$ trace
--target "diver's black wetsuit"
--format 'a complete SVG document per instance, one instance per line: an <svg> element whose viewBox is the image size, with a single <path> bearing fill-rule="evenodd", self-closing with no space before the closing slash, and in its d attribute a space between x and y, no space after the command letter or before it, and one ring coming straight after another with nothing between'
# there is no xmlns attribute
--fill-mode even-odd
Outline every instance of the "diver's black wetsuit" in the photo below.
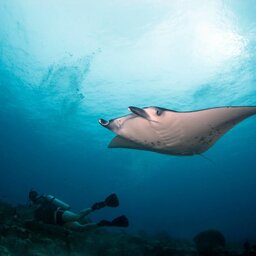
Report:
<svg viewBox="0 0 256 256"><path fill-rule="evenodd" d="M65 210L64 210L57 206L53 204L53 202L46 199L47 198L41 197L40 200L39 207L35 210L34 215L35 220L40 221L41 221L47 224L51 224L64 225L64 223L62 219L62 216Z"/></svg>

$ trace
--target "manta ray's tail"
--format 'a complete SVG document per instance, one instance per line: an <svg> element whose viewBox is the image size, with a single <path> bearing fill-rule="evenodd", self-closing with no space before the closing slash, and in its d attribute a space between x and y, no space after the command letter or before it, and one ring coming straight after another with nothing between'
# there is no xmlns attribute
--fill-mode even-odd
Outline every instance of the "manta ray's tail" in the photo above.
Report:
<svg viewBox="0 0 256 256"><path fill-rule="evenodd" d="M217 164L214 162L214 161L203 154L197 154L200 156L211 163L215 165Z"/></svg>

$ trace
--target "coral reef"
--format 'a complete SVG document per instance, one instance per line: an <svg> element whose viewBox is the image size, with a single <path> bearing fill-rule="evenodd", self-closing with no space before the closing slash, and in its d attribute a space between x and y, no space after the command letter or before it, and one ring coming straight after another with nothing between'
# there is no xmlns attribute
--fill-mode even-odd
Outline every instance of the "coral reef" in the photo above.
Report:
<svg viewBox="0 0 256 256"><path fill-rule="evenodd" d="M192 241L183 241L170 238L167 232L160 232L154 236L145 234L145 232L139 232L136 234L128 234L123 231L112 231L108 229L99 229L93 232L81 233L71 231L59 226L40 223L33 220L33 208L22 205L15 207L5 203L0 203L0 256L7 256L23 255L30 256L60 256L71 256L103 256L161 256L205 256L212 255L216 256L227 255L231 256L246 255L242 253L225 250L225 238L219 231L209 230L198 234L195 238L195 243ZM215 254L206 254L214 250ZM247 253L251 247L247 247ZM217 248L222 248L222 250L215 250Z"/></svg>

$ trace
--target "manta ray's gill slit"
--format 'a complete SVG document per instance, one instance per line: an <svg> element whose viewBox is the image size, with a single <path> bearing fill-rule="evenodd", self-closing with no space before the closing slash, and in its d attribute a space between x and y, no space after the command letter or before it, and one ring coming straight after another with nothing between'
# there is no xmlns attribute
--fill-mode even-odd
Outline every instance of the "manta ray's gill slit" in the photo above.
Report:
<svg viewBox="0 0 256 256"><path fill-rule="evenodd" d="M156 132L158 135L164 146L165 145L167 147L171 147L177 144L182 142L182 140L184 137L184 130L181 123L179 119L175 118L176 119L173 119L170 125L163 125L158 129L156 129Z"/></svg>

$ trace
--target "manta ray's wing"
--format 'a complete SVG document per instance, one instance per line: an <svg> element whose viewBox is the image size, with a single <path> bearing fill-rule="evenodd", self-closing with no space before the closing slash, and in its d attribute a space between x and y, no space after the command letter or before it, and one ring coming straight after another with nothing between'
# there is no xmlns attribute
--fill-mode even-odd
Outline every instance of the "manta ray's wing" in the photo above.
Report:
<svg viewBox="0 0 256 256"><path fill-rule="evenodd" d="M189 112L178 112L166 109L159 109L163 112L159 116L152 114L158 108L154 107L141 109L133 107L132 109L136 115L130 115L106 121L102 119L99 120L100 124L109 129L118 135L113 139L109 145L112 148L125 148L147 150L153 151L165 154L176 155L182 156L200 154L206 151L228 131L237 124L248 117L256 114L256 107L223 107L207 109ZM150 111L148 115L147 111Z"/></svg>
<svg viewBox="0 0 256 256"><path fill-rule="evenodd" d="M130 140L124 138L118 135L119 136L115 136L109 144L108 147L111 148L121 148L138 149L145 150L145 146L138 144Z"/></svg>
<svg viewBox="0 0 256 256"><path fill-rule="evenodd" d="M185 135L182 142L180 146L186 148L186 154L199 154L207 150L220 138L233 127L240 122L246 118L252 115L256 114L256 107L222 107L190 112L185 112L177 113L179 116L185 132Z"/></svg>

